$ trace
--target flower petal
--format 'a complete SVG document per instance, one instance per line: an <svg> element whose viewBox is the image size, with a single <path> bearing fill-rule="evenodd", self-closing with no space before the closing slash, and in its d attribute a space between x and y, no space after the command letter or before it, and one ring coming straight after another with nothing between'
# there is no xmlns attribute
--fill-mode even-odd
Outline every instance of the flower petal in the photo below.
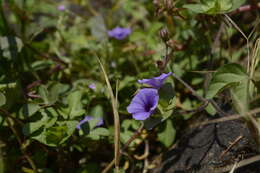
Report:
<svg viewBox="0 0 260 173"><path fill-rule="evenodd" d="M162 86L164 82L172 73L170 72L166 74L164 73L163 72L160 76L151 78L152 79L146 79L138 80L138 82L142 84L146 84L157 89L158 89Z"/></svg>
<svg viewBox="0 0 260 173"><path fill-rule="evenodd" d="M79 122L76 127L79 131L80 130L82 125L87 122L93 119L95 117L89 116L88 115L84 117L84 119ZM99 119L99 120L96 125L96 127L100 126L104 124L104 122L103 118L99 117L101 118L97 118L95 119Z"/></svg>
<svg viewBox="0 0 260 173"><path fill-rule="evenodd" d="M76 127L77 129L81 129L81 125L82 125L92 119L94 118L91 116L85 116L83 120L80 121Z"/></svg>
<svg viewBox="0 0 260 173"><path fill-rule="evenodd" d="M147 119L150 115L152 113L148 112L141 112L133 114L133 118L137 120L143 120Z"/></svg>
<svg viewBox="0 0 260 173"><path fill-rule="evenodd" d="M132 114L133 114L133 118L137 120L143 120L147 118L153 113L156 108L158 104L159 97L158 92L158 90L153 88L146 88L139 90L139 91L135 96L130 104L127 108L127 111Z"/></svg>
<svg viewBox="0 0 260 173"><path fill-rule="evenodd" d="M127 107L127 111L130 113L142 112L145 111L144 106L138 103L134 102L133 102Z"/></svg>

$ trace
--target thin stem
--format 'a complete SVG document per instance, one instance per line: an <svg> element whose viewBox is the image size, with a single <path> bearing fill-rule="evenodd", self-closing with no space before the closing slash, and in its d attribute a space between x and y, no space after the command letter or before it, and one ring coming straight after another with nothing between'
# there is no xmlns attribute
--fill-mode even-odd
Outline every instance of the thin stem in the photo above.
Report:
<svg viewBox="0 0 260 173"><path fill-rule="evenodd" d="M224 117L212 120L209 120L204 122L198 123L191 125L190 129L191 128L194 128L210 124L212 124L228 121L239 119L241 119L245 117L239 114L231 114L233 115L228 115ZM254 115L255 117L255 114L260 112L260 108L255 108L257 109L254 109L246 113L246 115Z"/></svg>
<svg viewBox="0 0 260 173"><path fill-rule="evenodd" d="M126 150L133 140L135 140L140 134L144 128L144 124L142 123L141 125L130 138L125 144L122 148L120 154L120 155ZM113 159L107 166L105 169L103 169L102 173L107 173L113 166L115 162L115 159Z"/></svg>
<svg viewBox="0 0 260 173"><path fill-rule="evenodd" d="M219 114L223 116L224 115L226 115L226 113L222 111L216 102L212 99L207 99L197 94L195 90L188 84L180 78L174 73L172 71L172 76L178 80L180 82L187 88L191 91L194 96L198 98L198 99L206 104L206 103L210 102L215 109Z"/></svg>
<svg viewBox="0 0 260 173"><path fill-rule="evenodd" d="M13 126L11 118L8 116L7 115L6 121L9 127L15 136L20 146L20 149L23 154L32 168L35 173L37 173L37 168L34 162L31 158L27 153L25 149L24 147L23 149L23 144L22 140L14 126Z"/></svg>
<svg viewBox="0 0 260 173"><path fill-rule="evenodd" d="M4 109L0 108L0 113L4 114L5 116L11 119L21 125L24 125L24 123L18 119L12 116L9 112Z"/></svg>
<svg viewBox="0 0 260 173"><path fill-rule="evenodd" d="M174 73L172 71L172 76L175 78L180 82L188 89L192 92L192 94L196 97L201 101L206 102L208 102L208 100L197 94L195 90L188 84L180 78Z"/></svg>
<svg viewBox="0 0 260 173"><path fill-rule="evenodd" d="M106 72L103 65L102 64L99 58L97 57L99 63L102 71L105 78L106 83L108 88L109 93L112 105L113 112L114 118L114 124L115 128L114 133L114 156L116 172L119 173L119 169L120 153L120 122L119 115L117 107L117 101L113 93L113 91L109 80Z"/></svg>
<svg viewBox="0 0 260 173"><path fill-rule="evenodd" d="M236 10L230 13L230 15L234 15L239 13L253 10L260 9L260 3L256 3L258 4L253 5L255 4L247 5L245 5L240 7Z"/></svg>
<svg viewBox="0 0 260 173"><path fill-rule="evenodd" d="M250 62L250 55L249 44L249 40L248 38L244 33L234 21L226 14L224 14L224 15L228 20L235 28L236 30L237 28L237 32L238 30L245 39L246 39L247 47L247 61L248 59L247 66L247 72L249 72Z"/></svg>

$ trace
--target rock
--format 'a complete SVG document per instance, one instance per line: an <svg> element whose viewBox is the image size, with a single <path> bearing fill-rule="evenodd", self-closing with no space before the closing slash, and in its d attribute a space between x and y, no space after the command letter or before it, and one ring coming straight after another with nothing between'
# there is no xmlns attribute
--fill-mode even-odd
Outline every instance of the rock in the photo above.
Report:
<svg viewBox="0 0 260 173"><path fill-rule="evenodd" d="M187 130L182 136L179 142L175 148L171 150L164 154L162 158L162 162L159 167L158 167L151 172L155 173L214 173L229 172L229 171L235 163L254 156L258 154L257 151L257 147L252 136L245 123L241 120L232 120L203 126ZM235 173L260 173L260 162L255 162L246 166L236 169ZM242 136L227 153L220 157L222 152L226 150L230 145L230 143L234 142L240 136Z"/></svg>

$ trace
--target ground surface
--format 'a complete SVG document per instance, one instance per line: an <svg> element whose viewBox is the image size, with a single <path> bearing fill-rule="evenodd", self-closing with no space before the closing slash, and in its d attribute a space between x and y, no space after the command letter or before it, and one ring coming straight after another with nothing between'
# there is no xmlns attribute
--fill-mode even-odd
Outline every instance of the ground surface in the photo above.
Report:
<svg viewBox="0 0 260 173"><path fill-rule="evenodd" d="M256 146L255 142L248 129L245 123L241 120L235 120L212 124L211 124L187 130L181 139L176 147L163 155L162 162L160 166L153 171L153 173L213 173L228 172L224 170L232 168L235 163L252 157L257 155ZM240 168L235 171L235 173L260 173L260 162L254 162L254 163ZM221 157L222 152L228 148L232 142L236 141L237 138L242 138L227 152Z"/></svg>

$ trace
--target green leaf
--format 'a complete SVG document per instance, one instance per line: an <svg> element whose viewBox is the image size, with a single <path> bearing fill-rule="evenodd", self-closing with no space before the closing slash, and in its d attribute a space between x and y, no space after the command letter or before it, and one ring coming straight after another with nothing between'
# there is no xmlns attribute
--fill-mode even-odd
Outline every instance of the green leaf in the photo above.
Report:
<svg viewBox="0 0 260 173"><path fill-rule="evenodd" d="M217 70L217 71L213 76L209 86L209 89L207 94L207 98L211 99L224 89L226 88L230 88L233 101L233 103L238 112L242 113L242 114L248 111L250 92L248 86L250 81L249 77L246 72L240 65L232 63L233 64L229 64L225 65Z"/></svg>
<svg viewBox="0 0 260 173"><path fill-rule="evenodd" d="M237 86L232 87L231 90L231 97L233 101L233 104L238 112L242 115L246 115L244 114L249 111L249 102L250 92L248 88L249 86L249 79L243 81Z"/></svg>
<svg viewBox="0 0 260 173"><path fill-rule="evenodd" d="M91 18L90 19L88 24L89 24L91 30L91 34L96 38L97 38L98 41L100 41L104 40L108 38L107 33L107 31L104 20L102 16L103 15L98 15L96 16L95 16Z"/></svg>
<svg viewBox="0 0 260 173"><path fill-rule="evenodd" d="M214 15L220 13L227 13L232 11L238 8L243 4L245 3L245 0L201 0L201 2L196 4L186 4L182 7L185 8L189 9L192 11L196 13L202 13Z"/></svg>
<svg viewBox="0 0 260 173"><path fill-rule="evenodd" d="M235 10L240 7L242 6L240 5L242 5L247 1L245 0L232 0L232 5L231 9L230 9L226 12L230 12Z"/></svg>
<svg viewBox="0 0 260 173"><path fill-rule="evenodd" d="M63 140L67 135L67 133L66 133L68 129L66 125L62 125L64 126L56 126L48 128L46 132L46 140L47 144L50 144L58 146Z"/></svg>
<svg viewBox="0 0 260 173"><path fill-rule="evenodd" d="M73 133L78 122L76 121L64 121L62 122L58 122L56 126L50 127L49 128L45 127L42 131L34 136L32 136L32 139L38 140L40 142L44 144L49 146L56 147L60 145L66 141Z"/></svg>
<svg viewBox="0 0 260 173"><path fill-rule="evenodd" d="M214 107L213 107L211 103L209 103L207 107L205 109L207 112L208 113L212 116L216 114L217 112Z"/></svg>
<svg viewBox="0 0 260 173"><path fill-rule="evenodd" d="M38 104L34 103L27 103L29 104L24 104L21 111L22 111L23 117L30 117L35 114L39 109L40 111L40 106Z"/></svg>
<svg viewBox="0 0 260 173"><path fill-rule="evenodd" d="M151 130L152 129L156 126L162 122L162 118L160 117L150 117L144 121L144 126L147 130Z"/></svg>
<svg viewBox="0 0 260 173"><path fill-rule="evenodd" d="M58 83L53 83L47 88L46 86L42 85L39 87L39 94L43 100L44 102L44 104L51 105L52 105L57 102L58 99L60 94L61 94L68 90L69 86L64 84Z"/></svg>
<svg viewBox="0 0 260 173"><path fill-rule="evenodd" d="M44 104L49 104L49 102L48 97L49 93L46 87L46 86L41 85L40 87L39 85L39 94L43 100L44 102Z"/></svg>
<svg viewBox="0 0 260 173"><path fill-rule="evenodd" d="M206 12L204 8L203 9L204 5L200 4L186 4L182 7L185 8L186 8L196 13L205 13Z"/></svg>
<svg viewBox="0 0 260 173"><path fill-rule="evenodd" d="M159 92L160 98L159 102L161 103L159 104L166 108L167 107L169 106L171 100L175 97L175 93L173 85L170 83L166 83L160 88Z"/></svg>
<svg viewBox="0 0 260 173"><path fill-rule="evenodd" d="M82 109L82 105L81 101L82 93L81 91L75 91L71 93L70 93L67 99L68 100L69 112L69 117L72 119L79 116L83 115L85 112L86 111Z"/></svg>
<svg viewBox="0 0 260 173"><path fill-rule="evenodd" d="M174 128L171 120L169 118L166 122L166 125L163 131L159 133L158 134L159 141L163 143L165 146L166 147L170 147L174 141L175 140L176 132L175 128Z"/></svg>
<svg viewBox="0 0 260 173"><path fill-rule="evenodd" d="M223 66L219 68L215 74L214 74L210 83L209 86L208 92L206 98L210 99L214 97L225 88L239 85L241 82L246 81L249 79L249 78L245 71L240 65L232 63L233 64L228 64Z"/></svg>
<svg viewBox="0 0 260 173"><path fill-rule="evenodd" d="M98 140L102 137L100 136L108 136L109 135L109 131L105 128L99 127L101 128L98 128L91 130L89 134L88 133L88 137L94 140Z"/></svg>
<svg viewBox="0 0 260 173"><path fill-rule="evenodd" d="M6 99L5 96L1 91L0 94L0 106L2 106L6 103Z"/></svg>
<svg viewBox="0 0 260 173"><path fill-rule="evenodd" d="M23 134L26 136L28 136L32 134L38 130L46 124L49 118L45 115L43 114L42 118L40 120L33 122L28 123L24 125L23 130Z"/></svg>
<svg viewBox="0 0 260 173"><path fill-rule="evenodd" d="M79 123L76 121L65 121L64 123L66 126L67 127L66 136L64 137L63 138L60 142L61 145L63 143L72 135L76 128L76 125Z"/></svg>
<svg viewBox="0 0 260 173"><path fill-rule="evenodd" d="M100 105L98 105L93 108L92 109L90 113L90 116L97 117L103 117L103 113L104 115L103 111L103 107Z"/></svg>

